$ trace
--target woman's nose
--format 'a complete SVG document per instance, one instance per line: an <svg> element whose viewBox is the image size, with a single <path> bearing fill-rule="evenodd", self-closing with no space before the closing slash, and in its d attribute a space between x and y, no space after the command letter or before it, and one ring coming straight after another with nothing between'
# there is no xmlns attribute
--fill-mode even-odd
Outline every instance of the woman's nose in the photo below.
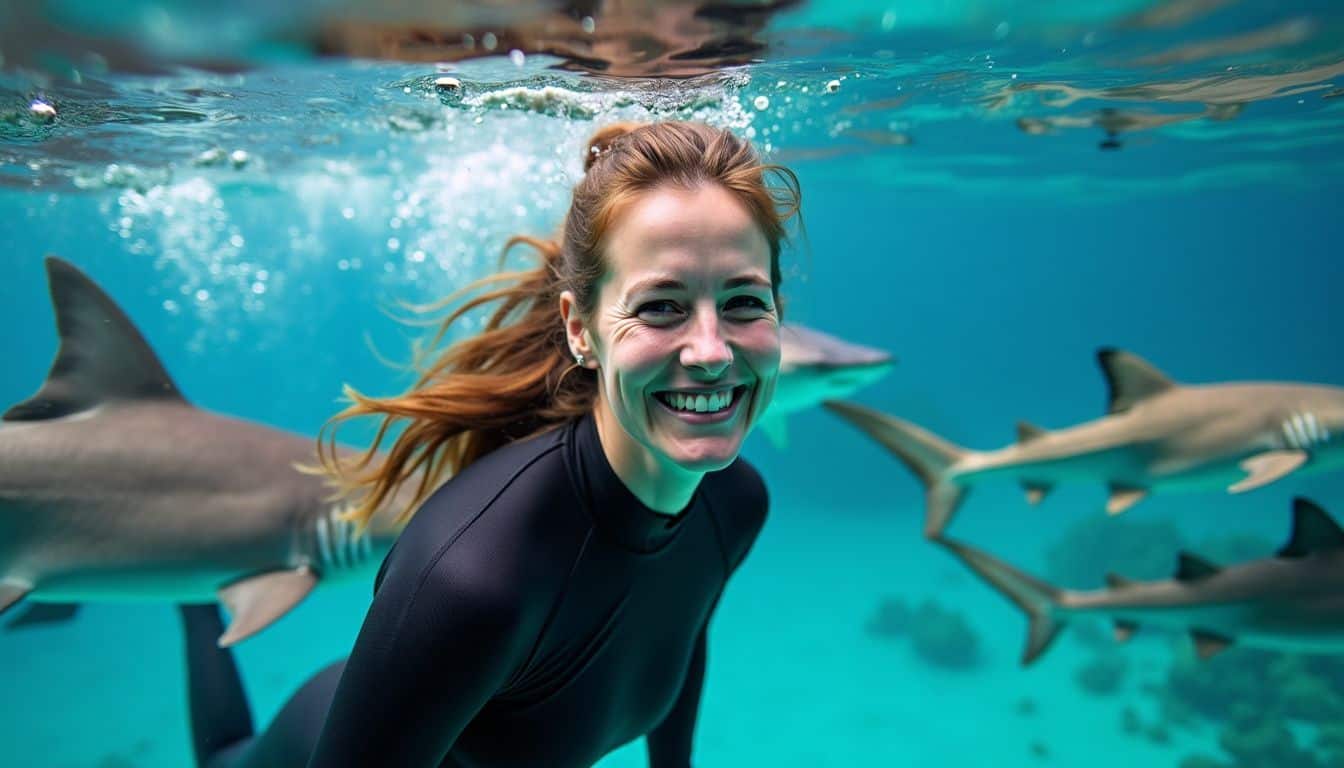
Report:
<svg viewBox="0 0 1344 768"><path fill-rule="evenodd" d="M718 377L733 361L732 350L723 335L721 326L715 313L700 313L688 329L688 336L682 345L680 358L683 366L700 370L710 377Z"/></svg>

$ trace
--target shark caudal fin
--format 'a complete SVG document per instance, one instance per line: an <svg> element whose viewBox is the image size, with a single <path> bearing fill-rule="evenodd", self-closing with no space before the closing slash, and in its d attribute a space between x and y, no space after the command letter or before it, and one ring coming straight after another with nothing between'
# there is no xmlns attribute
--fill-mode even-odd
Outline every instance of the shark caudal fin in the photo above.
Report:
<svg viewBox="0 0 1344 768"><path fill-rule="evenodd" d="M1026 612L1029 620L1028 638L1021 661L1024 666L1029 665L1047 650L1066 623L1059 609L1062 591L986 553L964 544L944 538L934 539L954 554L968 567Z"/></svg>
<svg viewBox="0 0 1344 768"><path fill-rule="evenodd" d="M46 266L60 344L48 376L41 389L30 398L9 408L3 415L4 421L32 421L64 417L115 400L168 399L181 401L182 397L155 354L134 325L116 303L79 269L55 257L47 257Z"/></svg>
<svg viewBox="0 0 1344 768"><path fill-rule="evenodd" d="M939 536L952 518L968 490L950 478L948 470L964 458L970 452L935 435L913 424L859 405L843 401L827 401L824 405L879 442L904 463L924 484L926 491L925 535L931 538Z"/></svg>

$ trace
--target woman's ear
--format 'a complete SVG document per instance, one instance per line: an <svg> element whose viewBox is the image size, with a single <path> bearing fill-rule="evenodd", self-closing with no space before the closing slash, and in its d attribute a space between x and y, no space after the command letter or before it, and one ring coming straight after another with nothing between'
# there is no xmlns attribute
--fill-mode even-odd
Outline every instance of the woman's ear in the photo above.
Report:
<svg viewBox="0 0 1344 768"><path fill-rule="evenodd" d="M586 323L578 308L576 299L571 291L566 290L561 293L559 299L559 308L571 356L577 360L582 359L579 365L586 368L596 368L596 362Z"/></svg>

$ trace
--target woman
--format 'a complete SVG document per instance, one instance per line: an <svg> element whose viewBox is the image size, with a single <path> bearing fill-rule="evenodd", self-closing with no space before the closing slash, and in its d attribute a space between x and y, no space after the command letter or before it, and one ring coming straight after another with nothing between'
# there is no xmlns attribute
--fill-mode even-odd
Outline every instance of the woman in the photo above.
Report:
<svg viewBox="0 0 1344 768"><path fill-rule="evenodd" d="M196 753L201 766L446 766L588 766L627 741L646 735L651 766L687 766L705 666L707 624L730 574L740 565L765 519L767 494L758 474L737 456L743 439L770 401L779 363L779 254L786 220L798 210L798 183L787 170L762 166L750 145L727 132L689 123L609 126L594 137L558 243L522 238L545 257L538 270L487 280L508 285L464 303L444 324L489 301L500 302L484 333L448 347L409 394L383 400L361 397L334 422L371 414L383 418L379 436L359 463L342 464L324 443L324 462L360 503L353 515L363 523L401 483L417 481L423 503L381 568L370 609L348 661L320 672L286 705L268 730L254 740L246 704L230 655L212 647L220 628L214 607L185 607ZM375 454L390 426L407 423L385 457ZM777 172L784 186L767 187L768 174Z"/></svg>

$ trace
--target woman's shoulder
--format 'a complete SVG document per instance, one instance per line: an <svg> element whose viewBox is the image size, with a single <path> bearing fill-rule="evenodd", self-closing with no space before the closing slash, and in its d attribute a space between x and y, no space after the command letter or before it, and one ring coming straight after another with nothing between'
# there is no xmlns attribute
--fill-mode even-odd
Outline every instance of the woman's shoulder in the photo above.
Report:
<svg viewBox="0 0 1344 768"><path fill-rule="evenodd" d="M384 573L394 568L421 583L435 582L434 572L461 588L489 589L526 581L546 582L553 575L550 571L567 569L571 552L580 548L586 519L579 511L564 515L565 499L575 495L563 458L564 428L509 444L482 457L442 485L422 504L396 542L383 567Z"/></svg>
<svg viewBox="0 0 1344 768"><path fill-rule="evenodd" d="M740 457L722 470L707 474L703 481L703 492L716 525L723 536L730 567L735 569L739 565L761 530L767 517L769 502L768 490L760 473L746 460Z"/></svg>

